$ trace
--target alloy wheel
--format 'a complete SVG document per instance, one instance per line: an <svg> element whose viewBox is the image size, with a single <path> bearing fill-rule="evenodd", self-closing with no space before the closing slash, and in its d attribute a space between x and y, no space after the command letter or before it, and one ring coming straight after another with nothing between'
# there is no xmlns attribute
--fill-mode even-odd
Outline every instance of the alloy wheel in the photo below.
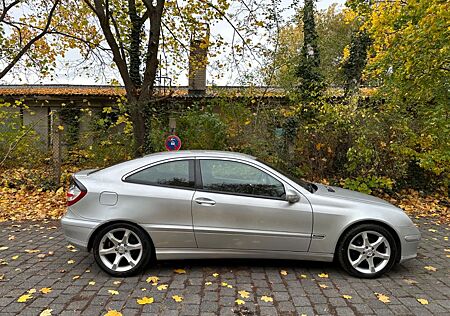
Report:
<svg viewBox="0 0 450 316"><path fill-rule="evenodd" d="M347 254L350 265L356 270L364 274L373 274L382 270L388 264L391 257L391 247L387 238L378 232L369 230L371 231L363 231L354 236L348 245Z"/></svg>
<svg viewBox="0 0 450 316"><path fill-rule="evenodd" d="M126 272L134 268L141 260L143 256L143 245L141 240L137 234L128 228L115 228L104 234L99 244L98 249L99 256L104 265L109 269L116 272Z"/></svg>

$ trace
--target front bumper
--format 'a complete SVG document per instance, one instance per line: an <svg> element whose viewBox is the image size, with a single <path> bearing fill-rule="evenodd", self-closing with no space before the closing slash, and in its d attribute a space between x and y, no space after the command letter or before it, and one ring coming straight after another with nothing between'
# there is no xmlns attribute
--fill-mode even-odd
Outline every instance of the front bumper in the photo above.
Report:
<svg viewBox="0 0 450 316"><path fill-rule="evenodd" d="M401 245L401 254L399 262L401 263L407 260L413 259L413 258L417 257L417 251L419 243L421 238L421 234L419 230L414 226L407 226L405 227L399 227L399 234Z"/></svg>
<svg viewBox="0 0 450 316"><path fill-rule="evenodd" d="M87 250L89 240L96 227L100 226L100 222L84 219L79 217L69 211L61 218L61 224L66 240L75 246L83 250Z"/></svg>

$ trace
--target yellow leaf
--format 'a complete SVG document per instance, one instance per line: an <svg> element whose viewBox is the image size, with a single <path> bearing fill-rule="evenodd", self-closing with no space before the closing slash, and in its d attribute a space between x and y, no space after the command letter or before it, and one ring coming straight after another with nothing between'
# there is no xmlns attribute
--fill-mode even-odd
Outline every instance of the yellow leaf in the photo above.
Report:
<svg viewBox="0 0 450 316"><path fill-rule="evenodd" d="M52 315L52 311L54 310L51 309L46 309L42 311L39 315L40 316L50 316Z"/></svg>
<svg viewBox="0 0 450 316"><path fill-rule="evenodd" d="M386 295L379 293L375 293L376 297L377 295L378 300L379 300L384 303L390 303L390 298Z"/></svg>
<svg viewBox="0 0 450 316"><path fill-rule="evenodd" d="M305 279L307 278L307 276L303 274L302 275L301 273L300 278Z"/></svg>
<svg viewBox="0 0 450 316"><path fill-rule="evenodd" d="M429 271L433 271L433 272L437 271L437 268L436 268L432 266L425 266L424 268Z"/></svg>
<svg viewBox="0 0 450 316"><path fill-rule="evenodd" d="M237 305L241 305L245 304L245 301L244 301L240 299L236 299L235 302Z"/></svg>
<svg viewBox="0 0 450 316"><path fill-rule="evenodd" d="M428 229L428 231L433 232L437 232L437 230L433 229Z"/></svg>
<svg viewBox="0 0 450 316"><path fill-rule="evenodd" d="M144 297L140 299L137 299L137 303L140 305L152 304L154 302L154 298L152 297Z"/></svg>
<svg viewBox="0 0 450 316"><path fill-rule="evenodd" d="M423 305L428 305L429 304L428 300L420 298L418 298L417 301Z"/></svg>
<svg viewBox="0 0 450 316"><path fill-rule="evenodd" d="M18 302L25 302L33 297L31 294L25 294L21 296L20 296L17 301Z"/></svg>
<svg viewBox="0 0 450 316"><path fill-rule="evenodd" d="M58 130L63 131L64 130L64 126L60 125L58 125Z"/></svg>
<svg viewBox="0 0 450 316"><path fill-rule="evenodd" d="M12 257L12 260L17 260L19 257L19 255L16 255Z"/></svg>
<svg viewBox="0 0 450 316"><path fill-rule="evenodd" d="M94 281L90 281L88 284L93 286L94 285L97 283Z"/></svg>
<svg viewBox="0 0 450 316"><path fill-rule="evenodd" d="M0 275L0 280L3 280L5 275L3 274Z"/></svg>
<svg viewBox="0 0 450 316"><path fill-rule="evenodd" d="M250 293L244 290L240 290L242 291L238 291L238 294L243 298L249 298L249 295Z"/></svg>
<svg viewBox="0 0 450 316"><path fill-rule="evenodd" d="M71 264L75 263L75 261L71 259L72 260L68 260L67 263L67 264Z"/></svg>
<svg viewBox="0 0 450 316"><path fill-rule="evenodd" d="M222 281L221 286L226 287L228 286L228 283L227 282L223 282Z"/></svg>
<svg viewBox="0 0 450 316"><path fill-rule="evenodd" d="M184 274L187 272L183 269L175 269L174 272L178 274Z"/></svg>
<svg viewBox="0 0 450 316"><path fill-rule="evenodd" d="M317 275L321 278L327 278L330 276L326 273L321 273Z"/></svg>
<svg viewBox="0 0 450 316"><path fill-rule="evenodd" d="M120 293L116 290L108 290L108 292L112 295L117 295Z"/></svg>
<svg viewBox="0 0 450 316"><path fill-rule="evenodd" d="M282 270L281 269L280 274L284 276L288 275L288 272L284 270Z"/></svg>
<svg viewBox="0 0 450 316"><path fill-rule="evenodd" d="M40 292L44 294L48 294L48 293L52 292L52 289L47 287L43 288L42 289L41 287Z"/></svg>
<svg viewBox="0 0 450 316"><path fill-rule="evenodd" d="M40 252L41 251L37 249L29 250L31 249L26 249L25 252L31 254Z"/></svg>
<svg viewBox="0 0 450 316"><path fill-rule="evenodd" d="M36 293L36 289L32 288L33 289L29 289L27 292L27 293L32 294Z"/></svg>
<svg viewBox="0 0 450 316"><path fill-rule="evenodd" d="M80 277L81 276L77 275L73 277L72 280L76 280L80 278Z"/></svg>
<svg viewBox="0 0 450 316"><path fill-rule="evenodd" d="M122 316L122 313L117 311L118 310L110 310L103 316Z"/></svg>
<svg viewBox="0 0 450 316"><path fill-rule="evenodd" d="M0 246L0 251L3 251L8 249L10 248L6 246L2 246L1 248Z"/></svg>
<svg viewBox="0 0 450 316"><path fill-rule="evenodd" d="M146 281L148 283L157 283L159 280L160 279L156 276L151 276L147 278Z"/></svg>
<svg viewBox="0 0 450 316"><path fill-rule="evenodd" d="M217 273L213 273L212 276L216 278L220 275Z"/></svg>
<svg viewBox="0 0 450 316"><path fill-rule="evenodd" d="M227 285L227 288L233 288L233 286L231 285Z"/></svg>
<svg viewBox="0 0 450 316"><path fill-rule="evenodd" d="M178 295L173 295L172 297L175 302L181 302L183 301L183 297Z"/></svg>
<svg viewBox="0 0 450 316"><path fill-rule="evenodd" d="M162 284L158 286L157 285L157 289L161 291L164 290L165 290L169 287L168 286L167 284Z"/></svg>
<svg viewBox="0 0 450 316"><path fill-rule="evenodd" d="M212 285L212 282L205 282L205 285L208 286Z"/></svg>
<svg viewBox="0 0 450 316"><path fill-rule="evenodd" d="M122 284L121 283L121 281L114 281L113 284L116 285Z"/></svg>
<svg viewBox="0 0 450 316"><path fill-rule="evenodd" d="M324 284L319 284L319 287L323 289L329 288L328 287L328 286Z"/></svg>
<svg viewBox="0 0 450 316"><path fill-rule="evenodd" d="M405 282L411 285L417 284L418 282L414 280L410 279L404 279Z"/></svg>
<svg viewBox="0 0 450 316"><path fill-rule="evenodd" d="M261 300L267 303L268 302L273 302L273 298L268 296L265 296L265 295L261 297Z"/></svg>
<svg viewBox="0 0 450 316"><path fill-rule="evenodd" d="M342 297L345 299L352 299L352 296L348 295L343 295Z"/></svg>

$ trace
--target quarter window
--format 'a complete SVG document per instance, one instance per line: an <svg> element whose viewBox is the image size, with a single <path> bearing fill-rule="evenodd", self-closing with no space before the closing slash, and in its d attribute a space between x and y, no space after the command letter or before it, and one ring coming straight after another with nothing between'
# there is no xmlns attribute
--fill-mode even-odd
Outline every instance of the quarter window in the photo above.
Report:
<svg viewBox="0 0 450 316"><path fill-rule="evenodd" d="M194 187L194 178L193 167L194 163L193 160L179 160L181 161L176 161L159 164L135 173L127 177L125 181L134 183L152 185L183 187Z"/></svg>
<svg viewBox="0 0 450 316"><path fill-rule="evenodd" d="M209 191L233 193L256 196L279 198L284 198L285 194L284 187L282 183L266 173L252 166L240 162L220 160L200 160L202 180L203 189Z"/></svg>

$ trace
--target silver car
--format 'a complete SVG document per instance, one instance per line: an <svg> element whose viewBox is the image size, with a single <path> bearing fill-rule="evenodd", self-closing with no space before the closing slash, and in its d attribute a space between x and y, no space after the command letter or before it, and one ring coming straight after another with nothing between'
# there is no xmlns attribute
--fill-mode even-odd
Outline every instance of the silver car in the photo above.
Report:
<svg viewBox="0 0 450 316"><path fill-rule="evenodd" d="M96 261L103 270L114 276L129 276L143 270L152 259L229 258L270 258L327 261L337 260L347 272L357 277L374 278L390 270L394 264L416 257L420 233L408 216L400 209L379 198L341 188L306 182L287 175L251 156L239 153L212 151L180 151L153 154L98 170L86 170L74 174L68 193L68 209L61 221L67 241L92 253Z"/></svg>

